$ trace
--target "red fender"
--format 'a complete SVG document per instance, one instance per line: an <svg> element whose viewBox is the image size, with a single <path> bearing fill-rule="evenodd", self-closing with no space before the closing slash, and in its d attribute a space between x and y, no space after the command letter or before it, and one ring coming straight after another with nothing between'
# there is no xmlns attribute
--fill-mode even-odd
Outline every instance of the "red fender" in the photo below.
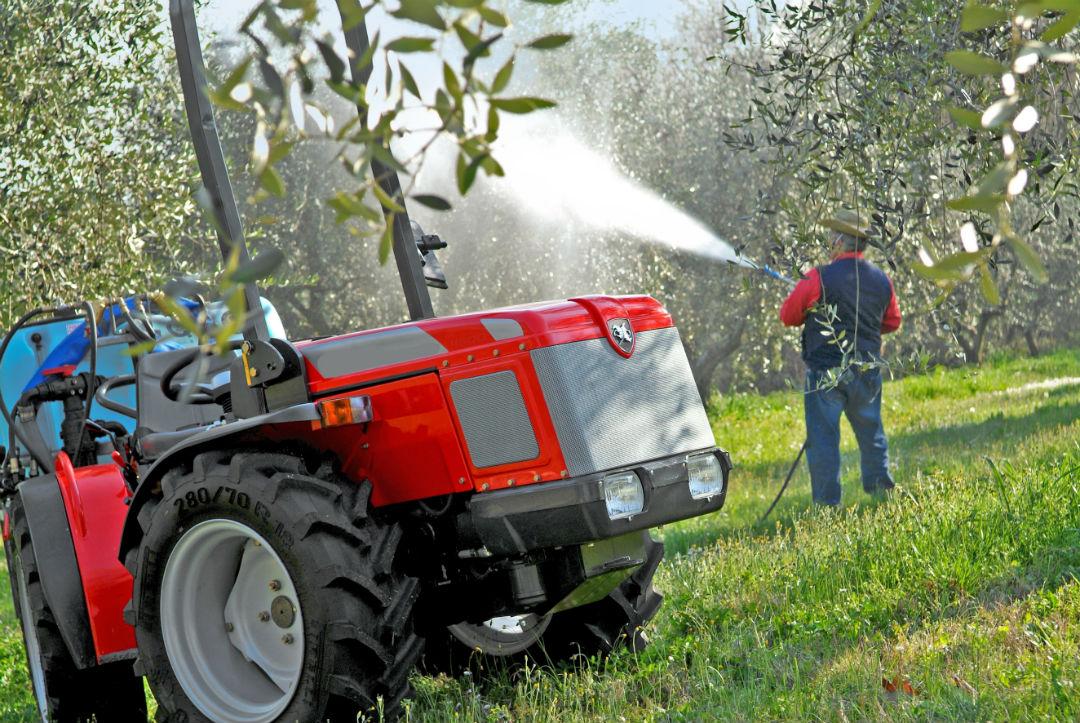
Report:
<svg viewBox="0 0 1080 723"><path fill-rule="evenodd" d="M55 472L67 514L85 597L91 632L99 664L128 656L136 647L134 628L123 620L123 609L131 599L133 578L116 557L127 509L126 501L130 496L119 467L114 464L95 465L74 469L68 456L62 452L56 458Z"/></svg>

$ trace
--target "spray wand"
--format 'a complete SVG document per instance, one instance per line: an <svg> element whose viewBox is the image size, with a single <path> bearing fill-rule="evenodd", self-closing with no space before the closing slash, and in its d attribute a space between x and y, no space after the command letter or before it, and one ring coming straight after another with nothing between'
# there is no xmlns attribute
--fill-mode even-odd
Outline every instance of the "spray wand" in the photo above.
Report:
<svg viewBox="0 0 1080 723"><path fill-rule="evenodd" d="M796 285L796 282L792 279L771 268L766 263L756 268L763 274L793 287Z"/></svg>
<svg viewBox="0 0 1080 723"><path fill-rule="evenodd" d="M745 257L740 254L736 260L729 260L729 263L758 271L769 277L793 287L796 285L796 281L781 273L773 269L768 264L759 264Z"/></svg>

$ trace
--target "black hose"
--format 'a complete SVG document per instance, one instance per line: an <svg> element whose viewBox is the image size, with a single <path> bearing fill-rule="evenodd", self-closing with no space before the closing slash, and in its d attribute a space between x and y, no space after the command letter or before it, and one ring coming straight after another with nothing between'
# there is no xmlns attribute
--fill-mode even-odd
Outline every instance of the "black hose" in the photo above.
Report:
<svg viewBox="0 0 1080 723"><path fill-rule="evenodd" d="M47 459L40 458L34 451L34 447L23 435L21 430L16 426L9 410L3 400L2 389L0 389L0 413L17 439L22 443L29 453L43 470L50 472L54 469ZM0 345L0 362L1 362L14 335L31 320L36 317L48 313L56 313L60 309L39 307L25 314L17 320L5 336L3 341ZM9 455L14 452L9 451Z"/></svg>
<svg viewBox="0 0 1080 723"><path fill-rule="evenodd" d="M78 438L77 456L81 456L81 451L84 438L96 389L97 351L98 344L97 321L92 304L88 301L83 301L82 305L86 313L90 331L90 358L89 375L87 380L86 399L84 404L83 417Z"/></svg>
<svg viewBox="0 0 1080 723"><path fill-rule="evenodd" d="M106 409L134 419L138 419L137 410L110 399L107 396L112 389L119 387L133 385L136 379L134 374L129 375L122 375L108 378L98 386L95 394L95 398L98 404Z"/></svg>
<svg viewBox="0 0 1080 723"><path fill-rule="evenodd" d="M766 512L758 519L758 525L767 519L782 497L808 445L808 438L803 443L778 493Z"/></svg>
<svg viewBox="0 0 1080 723"><path fill-rule="evenodd" d="M137 342L144 343L157 340L152 333L153 330L151 325L149 334L138 325L142 321L137 322L127 305L125 300L121 300L120 307L124 320L128 322L128 329Z"/></svg>
<svg viewBox="0 0 1080 723"><path fill-rule="evenodd" d="M6 467L15 450L15 438L13 426L9 425L9 430L7 446L5 449L5 453L2 464ZM2 479L4 475L3 470L0 470L0 479Z"/></svg>

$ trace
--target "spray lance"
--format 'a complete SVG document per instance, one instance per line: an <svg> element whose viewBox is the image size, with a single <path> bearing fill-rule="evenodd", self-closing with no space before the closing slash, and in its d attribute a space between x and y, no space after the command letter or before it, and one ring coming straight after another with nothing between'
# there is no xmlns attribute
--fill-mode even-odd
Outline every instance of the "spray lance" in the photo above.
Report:
<svg viewBox="0 0 1080 723"><path fill-rule="evenodd" d="M791 287L796 286L796 281L788 277L773 269L768 264L763 264L759 265L751 260L743 258L743 260L748 267L757 271L771 278L781 282Z"/></svg>
<svg viewBox="0 0 1080 723"><path fill-rule="evenodd" d="M734 253L734 257L727 256L724 260L731 265L750 269L759 272L768 277L781 282L791 287L796 286L796 281L772 268L767 264L760 264L742 255L739 250L730 249L730 245L727 253Z"/></svg>

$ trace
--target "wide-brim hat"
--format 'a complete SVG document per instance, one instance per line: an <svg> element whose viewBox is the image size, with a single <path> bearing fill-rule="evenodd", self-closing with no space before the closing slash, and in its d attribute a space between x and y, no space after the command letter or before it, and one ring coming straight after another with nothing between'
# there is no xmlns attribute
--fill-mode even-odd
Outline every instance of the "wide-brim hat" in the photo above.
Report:
<svg viewBox="0 0 1080 723"><path fill-rule="evenodd" d="M859 238L869 238L872 230L869 221L858 213L849 209L842 209L837 211L831 216L821 220L821 224L830 229Z"/></svg>

